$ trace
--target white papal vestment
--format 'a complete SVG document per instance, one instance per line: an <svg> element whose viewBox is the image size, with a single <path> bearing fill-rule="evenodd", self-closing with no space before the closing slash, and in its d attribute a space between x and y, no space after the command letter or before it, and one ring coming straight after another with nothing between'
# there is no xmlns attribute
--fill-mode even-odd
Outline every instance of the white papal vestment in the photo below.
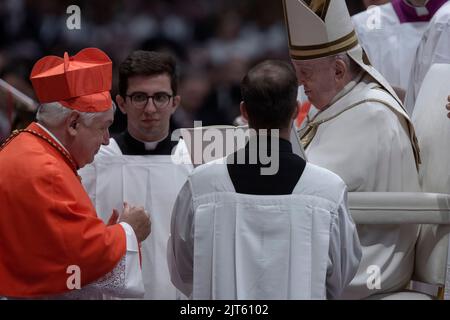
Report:
<svg viewBox="0 0 450 320"><path fill-rule="evenodd" d="M365 192L420 192L418 174L407 122L407 116L394 98L384 90L367 73L361 80L349 83L336 98L331 106L318 114L312 123L318 123L317 131L305 151L310 162L328 169L340 176L348 186L349 191ZM376 293L381 293L404 288L409 282L414 266L414 247L420 227L414 225L394 226L358 225L358 232L363 250L363 257L357 275L343 294L345 298L361 299ZM381 289L366 286L370 280L368 270L373 265L381 271Z"/></svg>

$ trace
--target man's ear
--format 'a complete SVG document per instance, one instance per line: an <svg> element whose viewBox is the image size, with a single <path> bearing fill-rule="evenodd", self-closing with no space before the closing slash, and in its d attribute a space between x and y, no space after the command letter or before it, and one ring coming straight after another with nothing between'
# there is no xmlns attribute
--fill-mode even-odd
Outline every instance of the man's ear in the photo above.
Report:
<svg viewBox="0 0 450 320"><path fill-rule="evenodd" d="M67 131L69 136L73 137L77 135L79 124L80 119L80 115L78 112L74 111L73 110L66 120L66 125Z"/></svg>
<svg viewBox="0 0 450 320"><path fill-rule="evenodd" d="M171 114L173 114L176 110L180 104L181 100L181 98L178 94L177 96L174 96L173 99Z"/></svg>
<svg viewBox="0 0 450 320"><path fill-rule="evenodd" d="M247 109L246 111L246 106L244 101L241 101L240 105L240 109L241 115L247 123L249 121L248 116Z"/></svg>
<svg viewBox="0 0 450 320"><path fill-rule="evenodd" d="M124 114L128 113L126 112L125 101L123 97L119 94L117 95L116 96L116 101L119 108L123 114Z"/></svg>
<svg viewBox="0 0 450 320"><path fill-rule="evenodd" d="M347 66L344 61L340 59L336 59L335 64L335 77L337 81L339 81L343 80L348 71Z"/></svg>

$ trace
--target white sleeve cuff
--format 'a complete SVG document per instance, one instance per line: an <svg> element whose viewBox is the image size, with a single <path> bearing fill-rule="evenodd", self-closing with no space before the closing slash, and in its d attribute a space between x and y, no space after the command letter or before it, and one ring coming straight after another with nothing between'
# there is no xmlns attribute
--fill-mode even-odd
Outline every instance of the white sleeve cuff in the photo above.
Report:
<svg viewBox="0 0 450 320"><path fill-rule="evenodd" d="M126 262L125 275L125 285L124 290L127 296L134 297L142 297L145 292L143 284L142 273L140 264L139 249L139 245L134 231L128 223L122 222L120 224L124 229L126 236L126 253L125 258Z"/></svg>

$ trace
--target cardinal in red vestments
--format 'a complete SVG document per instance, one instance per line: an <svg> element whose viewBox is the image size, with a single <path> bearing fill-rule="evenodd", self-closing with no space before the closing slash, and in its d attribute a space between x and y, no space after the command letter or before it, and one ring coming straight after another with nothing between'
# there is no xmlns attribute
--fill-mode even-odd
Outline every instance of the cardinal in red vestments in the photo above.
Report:
<svg viewBox="0 0 450 320"><path fill-rule="evenodd" d="M79 267L81 287L93 282L112 271L126 255L128 247L144 239L150 232L149 220L139 224L130 222L105 225L98 217L89 197L83 188L76 170L92 161L101 144L107 144L109 139L108 127L112 124L114 111L110 93L112 74L112 62L104 52L95 48L87 48L70 58L66 52L63 58L52 56L44 57L35 64L31 74L32 85L41 104L36 121L24 130L14 133L0 149L0 296L26 298L41 297L64 294L69 291L68 282L71 266ZM126 226L131 226L136 235L128 240Z"/></svg>

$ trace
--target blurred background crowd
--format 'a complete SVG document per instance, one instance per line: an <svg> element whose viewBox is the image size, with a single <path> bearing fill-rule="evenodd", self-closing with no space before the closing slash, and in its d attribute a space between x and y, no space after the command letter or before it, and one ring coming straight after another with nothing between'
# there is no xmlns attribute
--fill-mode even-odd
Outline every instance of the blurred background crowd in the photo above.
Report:
<svg viewBox="0 0 450 320"><path fill-rule="evenodd" d="M61 57L66 50L72 56L84 47L97 47L105 51L113 61L113 77L115 81L112 91L113 98L117 92L117 67L132 50L167 50L177 57L180 77L179 93L182 98L181 106L172 118L172 129L180 127L192 127L194 120L202 121L203 125L232 124L239 112L240 93L239 84L248 68L258 62L269 58L289 59L286 32L283 21L282 2L277 0L129 0L96 0L92 1L58 0L0 0L0 78L34 99L32 87L28 78L33 65L40 57L53 54ZM0 92L0 142L6 138L12 129L25 127L34 117L33 112L21 107L20 103L4 92ZM81 30L68 30L66 23L70 14L65 12L70 5L78 5L81 10ZM363 10L370 4L380 4L388 1L347 0L351 15ZM124 130L125 122L119 111L111 129L112 133Z"/></svg>

